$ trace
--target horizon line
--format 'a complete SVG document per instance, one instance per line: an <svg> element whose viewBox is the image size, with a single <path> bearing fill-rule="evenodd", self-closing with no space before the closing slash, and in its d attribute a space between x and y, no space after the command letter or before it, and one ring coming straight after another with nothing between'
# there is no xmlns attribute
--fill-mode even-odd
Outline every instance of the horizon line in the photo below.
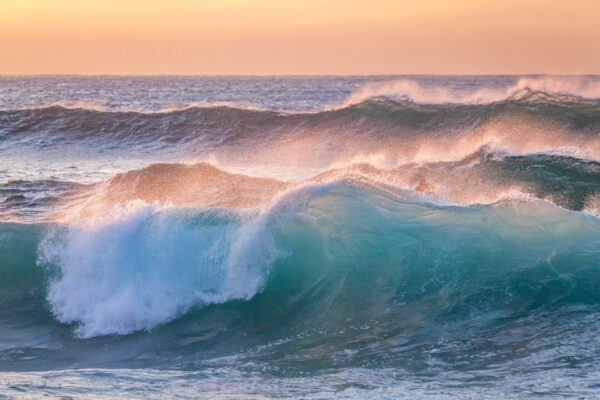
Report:
<svg viewBox="0 0 600 400"><path fill-rule="evenodd" d="M491 76L519 77L522 76L561 76L565 77L574 76L600 76L600 72L594 73L553 73L533 72L531 73L385 73L353 74L319 73L300 74L294 73L268 74L194 74L162 73L153 74L145 73L42 73L8 74L0 73L0 77L374 77L427 76L452 76L456 77Z"/></svg>

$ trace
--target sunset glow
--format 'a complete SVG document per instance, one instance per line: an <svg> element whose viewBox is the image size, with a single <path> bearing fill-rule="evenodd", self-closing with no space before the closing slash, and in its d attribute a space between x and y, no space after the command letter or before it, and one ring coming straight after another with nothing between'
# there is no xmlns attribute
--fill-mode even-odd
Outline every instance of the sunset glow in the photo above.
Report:
<svg viewBox="0 0 600 400"><path fill-rule="evenodd" d="M556 0L501 1L495 0L425 0L419 1L385 0L278 1L272 0L142 1L0 0L0 74L70 73L85 74L283 74L504 73L600 73L600 25L596 21L600 11L600 2L589 0L560 1Z"/></svg>

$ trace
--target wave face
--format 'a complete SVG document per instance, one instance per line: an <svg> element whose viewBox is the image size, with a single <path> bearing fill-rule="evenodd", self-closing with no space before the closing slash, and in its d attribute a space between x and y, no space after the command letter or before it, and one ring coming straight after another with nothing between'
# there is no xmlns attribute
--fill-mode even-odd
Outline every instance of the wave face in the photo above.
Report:
<svg viewBox="0 0 600 400"><path fill-rule="evenodd" d="M594 397L598 390L600 314L600 107L597 78L424 77L414 78L0 78L0 84L26 91L0 108L0 396L125 396L115 391L114 381L131 388L128 397L249 397L363 398L379 392L390 398L409 396L438 398L563 396ZM108 98L82 97L88 87ZM126 87L139 95L128 99ZM176 95L184 84L190 93Z"/></svg>

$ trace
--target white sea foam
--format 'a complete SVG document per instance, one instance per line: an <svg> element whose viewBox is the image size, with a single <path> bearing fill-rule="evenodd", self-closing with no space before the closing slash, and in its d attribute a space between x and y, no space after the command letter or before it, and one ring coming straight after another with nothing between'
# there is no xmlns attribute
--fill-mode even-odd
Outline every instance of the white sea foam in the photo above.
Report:
<svg viewBox="0 0 600 400"><path fill-rule="evenodd" d="M78 324L77 333L81 338L109 334L126 334L139 330L146 330L171 320L195 305L224 302L233 299L247 299L253 296L263 284L267 270L280 253L275 247L267 231L268 215L241 216L232 213L204 212L191 214L180 209L159 208L141 202L125 207L118 207L97 218L72 222L65 230L48 236L40 246L40 261L58 266L61 276L50 284L48 296L53 312L61 322Z"/></svg>

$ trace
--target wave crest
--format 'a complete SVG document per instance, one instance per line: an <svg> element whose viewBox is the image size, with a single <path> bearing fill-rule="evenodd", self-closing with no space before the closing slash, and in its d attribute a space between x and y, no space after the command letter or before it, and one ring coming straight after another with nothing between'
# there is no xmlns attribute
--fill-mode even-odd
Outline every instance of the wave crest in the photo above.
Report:
<svg viewBox="0 0 600 400"><path fill-rule="evenodd" d="M428 104L487 104L510 100L529 99L536 98L541 99L545 98L561 101L579 101L585 99L600 99L600 82L589 78L575 77L558 77L546 76L533 78L520 78L517 83L506 88L488 88L478 89L470 93L457 93L445 87L435 86L425 86L414 80L404 79L367 84L351 94L347 100L335 108L342 108L361 103L373 98L382 97L397 99L406 99L417 103Z"/></svg>

